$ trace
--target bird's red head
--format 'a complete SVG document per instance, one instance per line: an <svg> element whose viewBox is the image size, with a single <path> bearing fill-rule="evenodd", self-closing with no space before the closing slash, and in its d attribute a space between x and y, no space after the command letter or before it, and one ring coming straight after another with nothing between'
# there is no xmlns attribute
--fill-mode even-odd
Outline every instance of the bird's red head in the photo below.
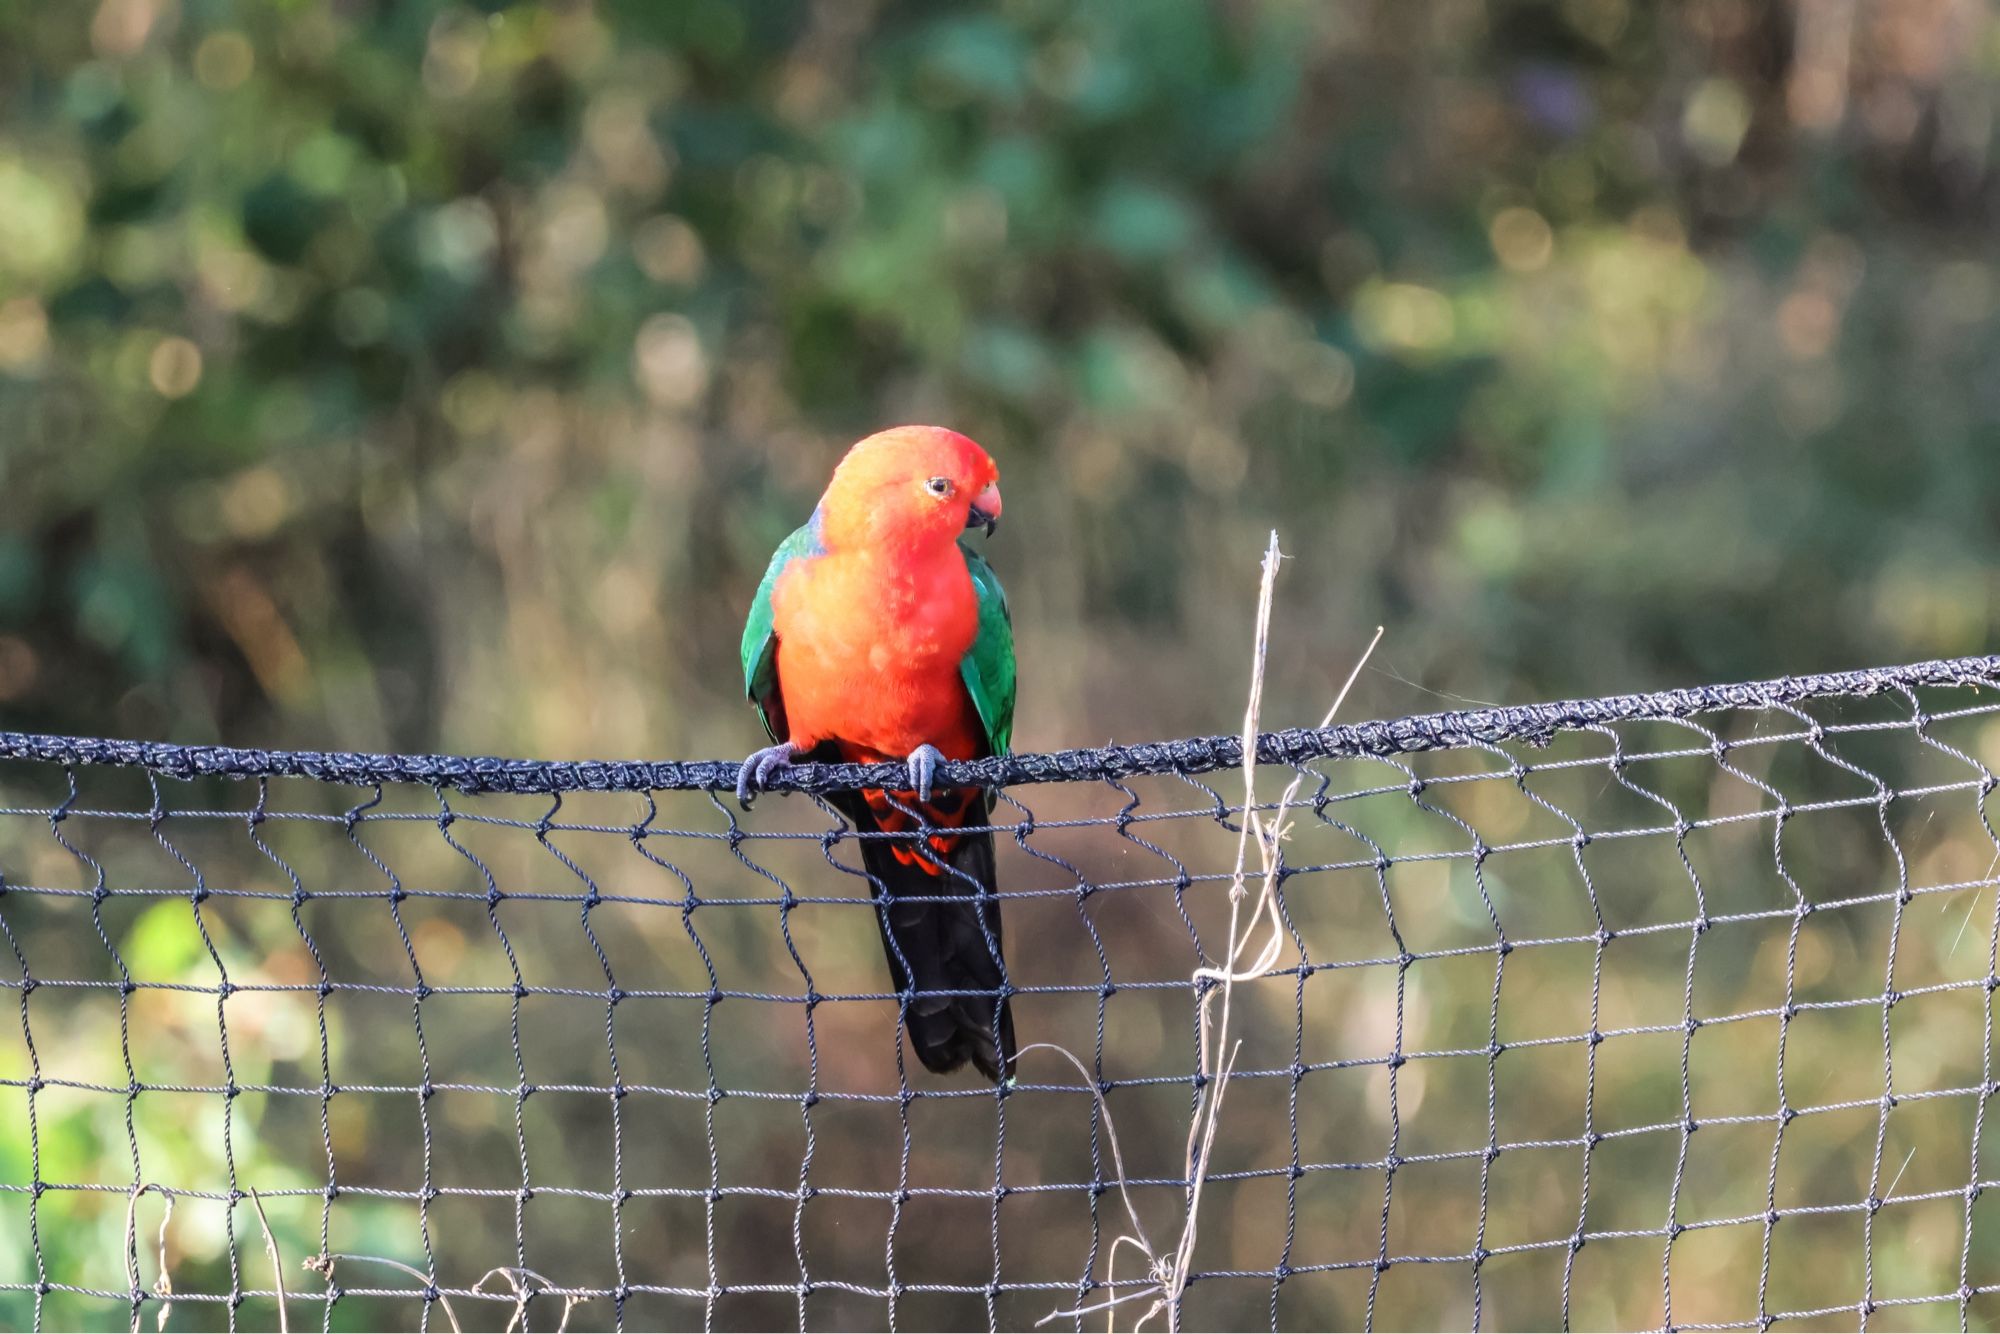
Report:
<svg viewBox="0 0 2000 1334"><path fill-rule="evenodd" d="M948 545L969 527L985 527L990 533L1002 513L997 468L990 456L970 438L940 427L902 426L876 433L854 444L838 465L821 503L821 539L830 549L899 548L907 550Z"/></svg>

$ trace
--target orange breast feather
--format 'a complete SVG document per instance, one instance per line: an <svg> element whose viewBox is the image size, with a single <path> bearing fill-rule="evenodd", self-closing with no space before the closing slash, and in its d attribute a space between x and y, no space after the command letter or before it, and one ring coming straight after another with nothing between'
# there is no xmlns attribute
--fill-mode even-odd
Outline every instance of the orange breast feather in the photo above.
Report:
<svg viewBox="0 0 2000 1334"><path fill-rule="evenodd" d="M782 574L773 594L774 627L778 636L778 676L793 744L804 750L831 741L845 758L863 762L901 761L921 745L934 745L946 758L969 759L985 753L982 725L961 677L961 664L977 632L977 597L961 555L953 546L942 560L898 568L877 557L839 552L796 562ZM904 832L917 826L895 803L917 810L915 793L872 790L864 794L882 830ZM927 822L942 829L961 826L974 805L961 791L939 790L923 810ZM899 860L939 873L931 859L900 841L893 849ZM927 841L939 856L948 856L957 838L939 833Z"/></svg>
<svg viewBox="0 0 2000 1334"><path fill-rule="evenodd" d="M834 553L796 562L781 575L773 596L774 627L778 637L778 675L793 743L805 748L830 740L859 757L902 759L919 746L930 743L949 758L971 758L982 752L980 722L961 678L961 664L978 630L977 598L962 555L955 546L924 562L893 561L871 553Z"/></svg>

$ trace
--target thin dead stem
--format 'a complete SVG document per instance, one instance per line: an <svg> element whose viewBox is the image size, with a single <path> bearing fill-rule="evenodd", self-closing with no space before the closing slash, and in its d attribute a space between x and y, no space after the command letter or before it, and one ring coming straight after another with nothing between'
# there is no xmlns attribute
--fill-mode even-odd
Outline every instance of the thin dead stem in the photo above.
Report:
<svg viewBox="0 0 2000 1334"><path fill-rule="evenodd" d="M486 1282L497 1275L506 1279L514 1292L516 1300L514 1310L502 1334L511 1334L518 1328L524 1327L527 1303L537 1290L529 1286L525 1279L532 1279L541 1285L542 1290L557 1290L557 1285L540 1273L524 1267L500 1266L487 1271L470 1289L475 1292L483 1292ZM557 1334L565 1334L574 1307L590 1300L589 1296L572 1294L563 1296L563 1306Z"/></svg>
<svg viewBox="0 0 2000 1334"><path fill-rule="evenodd" d="M156 1330L163 1331L171 1311L173 1291L167 1257L167 1231L173 1215L176 1195L167 1188L151 1183L135 1185L128 1197L128 1207L123 1234L125 1242L124 1251L130 1288L137 1292L140 1284L137 1259L136 1210L138 1199L147 1192L157 1191L165 1197L166 1205L157 1234L157 1274L152 1291L164 1299L157 1316ZM135 1305L131 1322L131 1334L138 1334L141 1312Z"/></svg>
<svg viewBox="0 0 2000 1334"><path fill-rule="evenodd" d="M1266 843L1256 810L1257 747L1275 582L1282 556L1274 529L1264 556L1256 616L1252 670L1243 724L1244 809L1230 891L1229 950L1223 969L1197 967L1194 979L1219 981L1219 986L1202 992L1198 1004L1199 1055L1202 1074L1211 1076L1191 1123L1184 1169L1191 1182L1179 1243L1163 1274L1162 1295L1169 1330L1178 1331L1180 1305L1198 1236L1199 1209L1217 1132L1223 1098L1240 1044L1228 1044L1233 1014L1233 988L1239 974L1237 964L1262 910L1262 900L1253 911L1250 930L1239 935L1239 923L1246 892L1247 849L1252 830L1257 832L1261 849ZM1221 995L1220 1017L1212 1034L1210 1026L1214 998ZM1213 1054L1227 1043L1227 1055L1216 1069ZM1263 856L1268 867L1271 855L1266 849Z"/></svg>
<svg viewBox="0 0 2000 1334"><path fill-rule="evenodd" d="M314 1255L302 1261L304 1268L323 1277L331 1286L336 1265L341 1262L377 1264L393 1268L422 1282L429 1288L433 1282L429 1276L409 1265L391 1258L359 1254L340 1253ZM440 1291L437 1300L446 1315L454 1334L464 1334L448 1298Z"/></svg>
<svg viewBox="0 0 2000 1334"><path fill-rule="evenodd" d="M289 1334L289 1328L286 1291L283 1276L283 1267L276 1242L258 1192L253 1188L249 1193L263 1232L267 1254L273 1267L275 1292L277 1297L280 1334Z"/></svg>
<svg viewBox="0 0 2000 1334"><path fill-rule="evenodd" d="M1104 1118L1122 1199L1138 1242L1151 1254L1152 1248L1127 1189L1127 1180L1117 1133L1108 1104L1090 1071L1075 1054L1057 1043L1041 1042L1022 1047L1017 1055L1025 1055L1034 1051L1046 1049L1057 1052L1070 1062L1084 1079Z"/></svg>
<svg viewBox="0 0 2000 1334"><path fill-rule="evenodd" d="M1040 1049L1054 1050L1069 1061L1084 1079L1086 1088L1091 1092L1103 1117L1116 1171L1116 1179L1133 1231L1115 1237L1108 1253L1107 1283L1115 1281L1116 1256L1121 1245L1130 1245L1152 1260L1156 1254L1130 1197L1120 1144L1110 1109L1097 1080L1075 1054L1059 1044L1044 1042L1023 1047L1017 1055L1025 1055ZM1109 1311L1126 1301L1155 1294L1158 1289L1157 1280L1154 1287L1140 1289L1126 1296L1095 1304L1051 1311L1037 1322L1037 1328L1057 1319L1074 1318L1101 1310ZM1113 1316L1107 1316L1107 1334L1112 1330Z"/></svg>
<svg viewBox="0 0 2000 1334"><path fill-rule="evenodd" d="M1243 724L1243 816L1229 896L1228 950L1221 965L1203 965L1193 972L1194 981L1214 984L1202 992L1198 1005L1199 1060L1205 1087L1190 1126L1184 1169L1190 1184L1179 1238L1172 1254L1161 1254L1146 1240L1128 1196L1125 1201L1136 1235L1120 1235L1109 1250L1106 1283L1115 1282L1115 1261L1120 1246L1130 1244L1148 1256L1150 1286L1094 1304L1052 1313L1042 1321L1106 1311L1109 1328L1120 1305L1149 1296L1154 1301L1132 1326L1135 1333L1163 1311L1170 1331L1178 1332L1180 1307L1198 1239L1199 1210L1217 1138L1223 1101L1242 1043L1233 1038L1233 994L1235 983L1266 975L1282 956L1285 933L1277 898L1282 842L1288 832L1287 818L1305 774L1296 772L1271 814L1260 813L1256 795L1257 752L1275 582L1282 555L1274 530L1263 559L1256 618L1252 669ZM1380 626L1338 692L1319 726L1329 727L1383 636ZM1261 874L1246 916L1245 901L1251 898L1249 848L1253 835L1258 849ZM1114 1131L1111 1137L1122 1193L1124 1174ZM1065 1055L1089 1078L1080 1061L1065 1051ZM1099 1096L1108 1128L1111 1113Z"/></svg>
<svg viewBox="0 0 2000 1334"><path fill-rule="evenodd" d="M544 1275L529 1268L514 1266L497 1266L487 1271L470 1288L471 1292L482 1293L489 1281L498 1276L507 1282L515 1297L515 1304L503 1334L524 1328L527 1302L540 1291L562 1296L563 1304L557 1334L564 1334L575 1307L592 1300L588 1294L566 1293ZM393 1268L430 1286L432 1281L425 1273L403 1262L381 1256L341 1253L312 1256L303 1262L305 1268L332 1283L336 1265L341 1262L378 1264ZM448 1296L440 1292L437 1298L455 1334L463 1334ZM530 1286L529 1279L540 1287Z"/></svg>

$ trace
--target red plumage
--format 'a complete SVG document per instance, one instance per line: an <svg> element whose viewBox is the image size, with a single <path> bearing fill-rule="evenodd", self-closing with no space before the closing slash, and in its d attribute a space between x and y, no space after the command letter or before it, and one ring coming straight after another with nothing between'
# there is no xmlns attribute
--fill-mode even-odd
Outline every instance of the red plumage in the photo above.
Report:
<svg viewBox="0 0 2000 1334"><path fill-rule="evenodd" d="M983 725L961 678L960 665L978 629L977 597L957 542L965 526L965 502L997 485L997 469L983 449L962 435L941 428L904 426L872 436L853 447L838 466L818 510L823 555L788 566L773 592L774 627L778 637L778 672L792 744L803 752L829 742L842 758L862 762L899 761L926 743L949 759L972 759L985 752ZM876 791L869 802L884 828L908 830L912 822ZM932 803L935 823L949 828L962 822L967 803L947 796ZM952 498L933 497L919 485L939 476L953 482ZM899 800L913 806L915 793L900 793ZM909 856L908 844L891 845Z"/></svg>

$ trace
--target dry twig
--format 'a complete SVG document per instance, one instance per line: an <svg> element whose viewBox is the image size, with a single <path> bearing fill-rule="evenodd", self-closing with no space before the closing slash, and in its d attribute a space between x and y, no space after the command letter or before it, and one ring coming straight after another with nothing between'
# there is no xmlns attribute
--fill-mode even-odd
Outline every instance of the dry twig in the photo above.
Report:
<svg viewBox="0 0 2000 1334"><path fill-rule="evenodd" d="M136 1209L139 1198L148 1192L158 1191L165 1197L166 1205L157 1234L158 1271L152 1291L164 1299L157 1316L156 1328L163 1332L171 1310L173 1290L167 1260L167 1231L173 1215L175 1194L167 1188L151 1183L136 1184L128 1196L128 1207L124 1230L126 1264L130 1289L138 1291L140 1283L137 1258ZM131 1332L137 1334L140 1326L140 1308L135 1304L132 1315Z"/></svg>
<svg viewBox="0 0 2000 1334"><path fill-rule="evenodd" d="M482 1292L487 1281L497 1275L506 1279L514 1292L516 1300L515 1307L503 1334L511 1334L519 1327L524 1327L527 1302L538 1291L527 1283L525 1279L533 1279L542 1286L540 1290L560 1293L560 1289L544 1275L524 1267L501 1266L491 1269L472 1285L471 1292ZM590 1300L589 1296L564 1293L564 1302L557 1333L564 1334L574 1307Z"/></svg>
<svg viewBox="0 0 2000 1334"><path fill-rule="evenodd" d="M1269 817L1256 808L1257 746L1275 581L1282 556L1274 530L1264 555L1255 626L1252 670L1243 725L1243 817L1229 897L1228 951L1221 966L1198 966L1193 980L1214 983L1198 1001L1201 1073L1207 1078L1190 1128L1184 1169L1190 1185L1180 1235L1172 1253L1163 1255L1150 1245L1127 1198L1135 1232L1114 1239L1107 1268L1107 1284L1113 1282L1118 1248L1130 1244L1149 1259L1149 1286L1093 1305L1053 1312L1042 1321L1106 1310L1114 1320L1116 1307L1149 1295L1154 1301L1132 1326L1136 1332L1163 1311L1170 1330L1178 1331L1180 1305L1198 1238L1199 1209L1219 1127L1222 1101L1242 1043L1231 1041L1234 985L1266 975L1282 955L1284 932L1276 894L1288 814L1304 776L1296 773ZM1379 626L1319 725L1330 725L1384 633ZM1250 896L1248 844L1255 835L1262 869L1257 894L1245 921L1244 902ZM1270 931L1252 956L1251 949L1266 921ZM1124 1190L1124 1170L1118 1161L1120 1187Z"/></svg>
<svg viewBox="0 0 2000 1334"><path fill-rule="evenodd" d="M1056 1051L1069 1061L1086 1081L1085 1086L1092 1094L1103 1117L1112 1153L1118 1187L1133 1230L1114 1238L1109 1254L1106 1283L1114 1282L1116 1254L1121 1245L1132 1245L1150 1258L1155 1254L1129 1193L1121 1149L1111 1112L1096 1079L1076 1055L1059 1044L1043 1042L1029 1045L1017 1054L1022 1056L1041 1048ZM1074 1317L1114 1308L1124 1302L1152 1294L1153 1288L1144 1288L1122 1297L1115 1297L1105 1302L1063 1310L1052 1311L1037 1322L1037 1327L1057 1319ZM1107 1331L1111 1326L1111 1317L1107 1317Z"/></svg>
<svg viewBox="0 0 2000 1334"><path fill-rule="evenodd" d="M280 1334L289 1334L289 1328L286 1293L283 1275L283 1267L276 1242L258 1192L253 1188L249 1193L262 1228L267 1254L273 1266L275 1292L277 1297Z"/></svg>
<svg viewBox="0 0 2000 1334"><path fill-rule="evenodd" d="M434 1281L423 1272L405 1263L385 1257L346 1253L312 1255L302 1262L306 1270L321 1275L331 1286L337 1262L370 1263L391 1267L420 1281L429 1289ZM455 1334L464 1334L448 1298L439 1291L437 1298Z"/></svg>

